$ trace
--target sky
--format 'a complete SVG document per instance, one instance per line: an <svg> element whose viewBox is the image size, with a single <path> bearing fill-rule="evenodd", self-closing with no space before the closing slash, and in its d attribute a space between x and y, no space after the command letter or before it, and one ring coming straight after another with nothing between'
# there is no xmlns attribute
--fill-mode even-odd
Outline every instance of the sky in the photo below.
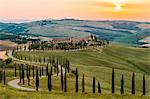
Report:
<svg viewBox="0 0 150 99"><path fill-rule="evenodd" d="M14 20L16 19L27 20L25 19L30 20L49 19L55 19L70 18L88 20L131 20L146 21L150 21L150 0L0 0L0 19L3 20Z"/></svg>

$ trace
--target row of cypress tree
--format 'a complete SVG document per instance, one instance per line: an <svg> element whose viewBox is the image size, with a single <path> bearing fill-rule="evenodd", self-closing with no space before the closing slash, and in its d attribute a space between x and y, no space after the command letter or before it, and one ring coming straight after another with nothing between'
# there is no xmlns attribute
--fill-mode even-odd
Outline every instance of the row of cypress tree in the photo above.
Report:
<svg viewBox="0 0 150 99"><path fill-rule="evenodd" d="M63 66L61 65L61 69L60 73L61 79L61 89L65 91L63 92L67 92L67 79L66 74L68 69L66 66L65 71L65 73L63 73L63 68L62 68ZM52 72L53 68L51 65L50 72L48 70L48 66L46 66L46 73L45 73L49 80L48 81L48 88L50 92L52 89L52 82L51 77L52 79ZM44 69L43 65L42 65L39 70L36 66L36 87L40 86L39 85L39 74L40 76L40 77L44 75ZM25 81L25 71L24 67L25 68L23 64L22 63L20 67L19 65L19 70L20 84L22 81L23 85ZM5 67L3 70L1 67L0 72L0 83L3 79L4 80L4 84L6 84L6 80ZM30 87L30 82L31 70L30 66L26 65L26 76L28 80L28 84ZM112 92L114 95L115 91L115 72L113 67L112 72ZM135 74L133 71L132 80L132 86L131 93L134 94L135 94ZM78 70L76 67L76 79L75 92L78 92L79 91L78 78ZM123 94L124 94L124 77L122 74L121 79L121 84L120 93ZM143 95L146 95L146 88L145 75L143 75ZM82 92L85 92L85 87L84 83L85 83L84 75L83 73L82 82ZM95 82L95 77L93 77L93 93L95 93L95 88L96 90L95 85L96 87ZM100 81L98 81L98 92L101 93L101 90ZM34 69L35 66L32 66L32 75L34 79L35 74L34 73L35 70ZM15 64L15 75L13 76L17 77L17 67ZM58 71L58 66L57 64L57 69L55 70ZM57 74L58 76L58 72L57 72ZM37 88L36 88L37 90L39 89Z"/></svg>
<svg viewBox="0 0 150 99"><path fill-rule="evenodd" d="M65 69L65 73L63 73L63 69L61 64L61 72L60 70L61 74L60 72L61 76L60 74L61 80L61 89L65 91L63 92L67 92L67 76L66 78L67 69ZM50 72L48 70L48 65L46 68L46 76L48 76L48 90L51 91L52 89L52 79L51 81L52 77L52 67L51 65ZM112 92L114 95L115 91L115 76L114 67L112 70ZM132 88L131 93L134 94L135 94L135 74L133 71L132 80ZM78 70L76 67L76 79L75 88L75 92L78 92L79 91L78 78ZM121 79L121 84L120 93L123 94L124 94L124 77L122 74ZM27 69L26 75L27 73L28 85L30 85L30 65L29 68L27 64L26 71ZM21 71L22 70L20 74L20 78L22 79L24 85L24 67L22 63ZM147 94L146 93L145 75L143 75L143 95ZM36 82L37 80L36 86L39 86L39 79L38 81L39 76L38 72L38 68L36 68ZM84 82L85 84L84 75L83 73L82 82L82 92L85 92L85 87ZM95 77L93 77L93 93L95 93L95 88L96 90L95 85L96 87L95 82ZM42 74L43 75L44 75L43 66L42 64L42 67L40 69L40 78ZM101 93L100 81L98 81L98 92ZM2 74L2 70L0 70L0 81L1 83ZM34 65L32 68L33 72L32 71L33 75L33 79L34 77ZM16 76L16 65L15 67L15 78ZM4 69L4 73L5 75L5 71ZM20 68L19 69L20 71ZM21 83L21 80L20 81Z"/></svg>
<svg viewBox="0 0 150 99"><path fill-rule="evenodd" d="M115 76L114 67L112 70L112 88L111 88L112 90L112 94L116 93L115 92ZM135 94L135 74L133 71L132 78L132 84L131 93L134 94ZM121 80L121 84L120 93L123 94L124 94L124 85L125 81L124 83L124 77L122 73ZM146 88L145 75L143 75L143 84L142 91L143 93L141 94L146 95Z"/></svg>
<svg viewBox="0 0 150 99"><path fill-rule="evenodd" d="M55 56L47 57L43 56L45 57L38 56L40 57L34 56L31 57L30 54L28 58L25 56L23 57L22 55L18 55L14 54L15 57L22 60L29 61L39 62L41 64L48 64L55 65L56 68L59 64L60 65L61 65L65 67L66 69L67 67L67 71L70 72L70 63L68 59L64 58L61 56ZM55 68L56 69L58 70L59 69Z"/></svg>

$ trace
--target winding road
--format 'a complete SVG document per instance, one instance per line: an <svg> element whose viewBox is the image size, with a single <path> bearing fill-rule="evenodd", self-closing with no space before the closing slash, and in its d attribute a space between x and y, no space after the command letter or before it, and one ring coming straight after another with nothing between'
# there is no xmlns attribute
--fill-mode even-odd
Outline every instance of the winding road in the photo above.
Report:
<svg viewBox="0 0 150 99"><path fill-rule="evenodd" d="M36 89L23 87L19 85L18 84L20 81L20 79L15 79L8 82L9 87L10 86L17 89L25 91L37 91L35 90ZM24 60L20 60L12 56L12 50L11 50L7 51L7 53L8 57L13 58L11 59L16 60L20 61L25 62ZM65 69L63 68L62 67L63 71L63 75L65 73ZM46 78L46 76L42 76L41 78ZM58 76L56 75L58 74L54 74L53 76ZM60 72L58 75L61 75ZM33 79L31 76L30 79ZM62 68L60 66L57 67ZM25 80L27 80L26 77ZM31 61L30 63L32 63ZM34 63L34 62L33 61L33 63Z"/></svg>

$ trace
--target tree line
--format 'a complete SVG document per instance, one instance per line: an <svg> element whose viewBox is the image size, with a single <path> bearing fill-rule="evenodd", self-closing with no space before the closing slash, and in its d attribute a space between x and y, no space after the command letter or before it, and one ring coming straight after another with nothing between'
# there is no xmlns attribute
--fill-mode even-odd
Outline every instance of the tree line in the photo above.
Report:
<svg viewBox="0 0 150 99"><path fill-rule="evenodd" d="M53 66L49 66L45 68L44 67L43 65L39 67L35 66L31 66L22 64L18 66L16 65L15 64L14 71L14 77L15 77L19 76L20 80L20 83L25 84L25 77L27 78L27 82L30 87L30 77L34 77L32 78L35 79L35 86L37 91L39 91L39 87L40 83L39 78L40 80L41 76L46 76L47 78L47 89L50 91L54 90L53 89L52 76L54 71L57 75L58 71L55 72L55 70ZM63 92L67 92L68 91L67 84L67 77L68 69L66 68L63 69L63 67L61 64L60 71L60 88ZM96 77L93 77L92 84L92 93L96 93L96 91L101 94L102 92L102 90L100 80L96 80ZM75 75L75 92L78 93L79 91L79 74L78 69L77 67L74 73ZM115 70L116 69L112 68L111 89L111 93L114 94L115 92ZM0 68L0 83L2 83L2 80L4 84L6 84L6 79L5 68ZM131 94L133 94L133 96L136 92L135 87L136 86L135 79L135 74L133 71L132 77L131 84L132 82L131 89ZM120 83L120 93L124 95L125 89L124 83L125 83L124 79L124 75L122 73ZM81 92L84 93L86 92L85 87L86 80L84 76L85 76L83 73L82 78ZM145 75L143 75L143 80L142 95L146 95L146 82ZM17 70L19 71L19 75L17 75ZM97 83L97 87L96 89L96 85ZM32 70L32 75L31 73Z"/></svg>

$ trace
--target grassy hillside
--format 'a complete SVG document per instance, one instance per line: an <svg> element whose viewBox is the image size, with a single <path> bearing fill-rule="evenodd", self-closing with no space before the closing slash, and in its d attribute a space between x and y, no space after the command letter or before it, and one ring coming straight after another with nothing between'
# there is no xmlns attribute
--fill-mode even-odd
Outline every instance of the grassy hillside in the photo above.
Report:
<svg viewBox="0 0 150 99"><path fill-rule="evenodd" d="M87 83L86 85L87 89L90 89L90 85L92 84L92 77L95 76L97 81L100 80L102 85L102 90L105 94L111 92L111 71L114 66L115 70L116 79L115 77L116 90L116 93L119 94L120 90L120 84L121 76L123 73L125 80L125 93L129 94L131 91L131 85L132 73L134 70L136 77L136 92L137 94L141 94L142 88L142 75L145 74L146 74L146 82L147 86L150 81L149 72L150 71L149 67L150 61L149 63L150 55L149 57L150 52L149 49L129 48L124 47L120 46L113 45L103 49L97 48L90 50L86 50L74 52L55 51L53 52L48 51L46 52L18 52L17 55L27 56L27 58L29 54L35 56L45 56L47 57L51 55L59 56L63 56L69 59L71 63L71 66L72 70L75 70L75 67L78 67L80 75L80 81L81 83L82 74L84 73L86 77ZM71 76L71 77L67 78L71 81L70 82L74 83L75 78ZM150 94L150 88L148 85L147 87L147 93ZM56 83L58 83L57 80ZM69 86L72 87L72 85ZM43 81L44 83L44 78ZM42 85L45 86L47 85ZM44 88L46 87L41 87Z"/></svg>
<svg viewBox="0 0 150 99"><path fill-rule="evenodd" d="M40 92L28 92L22 91L12 88L7 85L3 85L3 83L0 83L0 98L3 99L15 99L13 98L20 99L27 99L25 98L32 99L43 99L47 98L56 99L56 98L60 99L86 99L88 98L107 99L148 99L150 95L150 86L147 85L150 83L150 79L149 72L150 71L149 66L150 62L149 61L150 55L149 57L150 52L149 49L129 48L117 45L113 45L103 49L97 48L93 49L74 52L54 51L53 52L49 51L29 52L16 52L17 56L23 55L24 56L28 56L29 54L32 56L39 56L41 57L46 56L48 57L52 55L58 56L63 56L69 59L71 64L71 69L74 70L77 66L79 70L79 93L75 93L75 75L71 73L67 76L68 86L68 91L67 93L63 93L60 88L60 77L53 77L53 90L52 92L48 92L47 87L47 80L46 78L40 79ZM102 91L101 95L97 93L95 94L92 93L92 77L95 76L96 78L96 84L98 80L101 82ZM113 96L111 93L111 75L112 67L116 68L115 69L115 86L116 92ZM135 72L136 90L136 95L131 95L131 84L132 74L133 70ZM8 66L10 68L7 68L6 73L7 79L6 77L6 82L10 81L10 80L14 79L14 69L13 69ZM120 95L120 82L122 73L124 75L125 87L125 93L124 95ZM147 95L146 96L142 96L142 78L143 74L146 74L146 91ZM83 72L85 75L85 92L83 95L81 92L81 84L82 76ZM35 80L31 80L31 86L29 87L35 88ZM26 82L24 86L28 87ZM19 72L17 72L17 75L19 75Z"/></svg>

